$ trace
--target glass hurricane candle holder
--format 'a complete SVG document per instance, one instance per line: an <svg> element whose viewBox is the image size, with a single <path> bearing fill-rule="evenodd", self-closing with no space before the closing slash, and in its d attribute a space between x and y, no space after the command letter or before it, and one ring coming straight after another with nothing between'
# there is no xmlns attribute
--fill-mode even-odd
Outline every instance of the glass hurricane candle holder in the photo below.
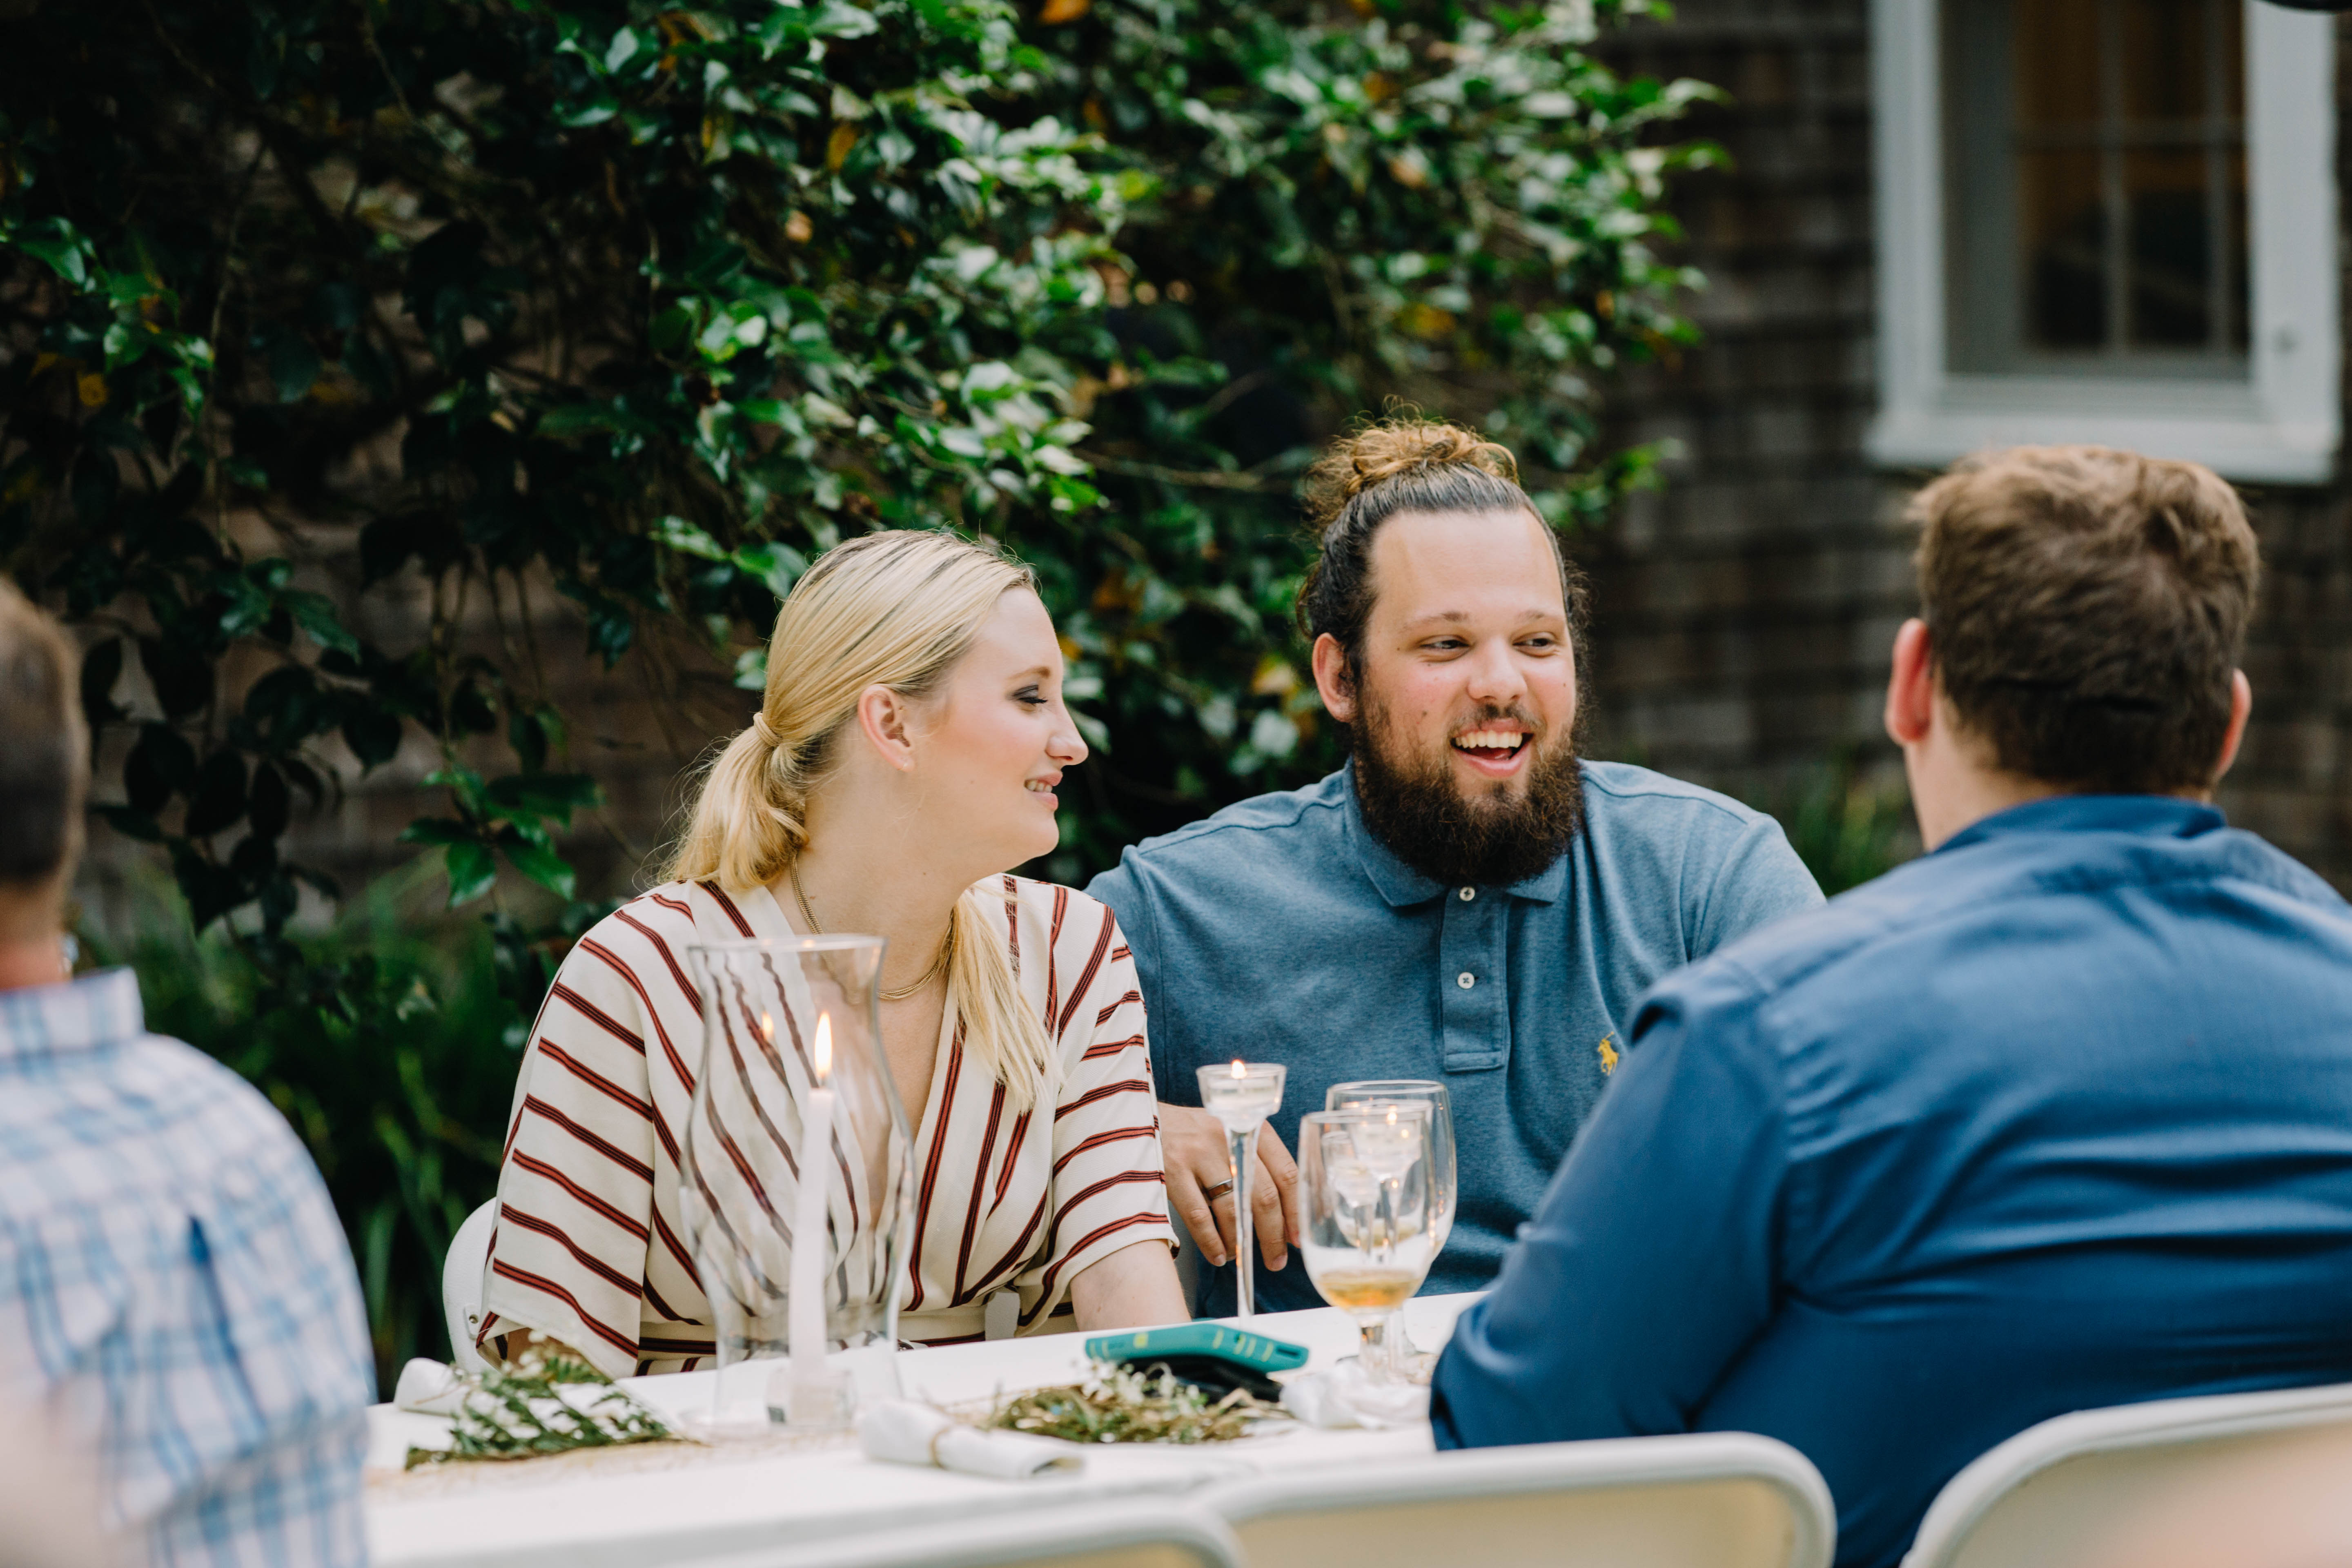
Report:
<svg viewBox="0 0 2352 1568"><path fill-rule="evenodd" d="M705 1019L701 1065L679 1152L680 1208L687 1244L710 1305L718 1365L716 1394L708 1419L688 1425L704 1437L759 1436L777 1427L831 1431L849 1425L856 1386L832 1352L866 1346L893 1347L913 1201L911 1136L882 1049L877 1001L884 939L856 934L702 943L688 951Z"/></svg>
<svg viewBox="0 0 2352 1568"><path fill-rule="evenodd" d="M1278 1064L1247 1063L1237 1059L1229 1064L1202 1067L1197 1073L1202 1106L1218 1118L1228 1137L1230 1167L1236 1209L1235 1241L1236 1315L1242 1319L1254 1315L1254 1219L1251 1202L1255 1136L1259 1126L1280 1108L1286 1069Z"/></svg>

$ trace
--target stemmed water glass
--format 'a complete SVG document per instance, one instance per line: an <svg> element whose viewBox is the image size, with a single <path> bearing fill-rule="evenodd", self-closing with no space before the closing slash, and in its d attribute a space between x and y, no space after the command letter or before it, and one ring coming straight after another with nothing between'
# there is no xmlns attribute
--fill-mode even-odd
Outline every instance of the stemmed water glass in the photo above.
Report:
<svg viewBox="0 0 2352 1568"><path fill-rule="evenodd" d="M1235 1240L1236 1317L1246 1319L1254 1315L1254 1248L1252 1192L1255 1139L1261 1124L1279 1109L1286 1074L1284 1065L1250 1063L1236 1059L1231 1065L1202 1066L1196 1071L1202 1106L1218 1119L1227 1135L1232 1184L1236 1214Z"/></svg>
<svg viewBox="0 0 2352 1568"><path fill-rule="evenodd" d="M1402 1382L1384 1346L1388 1322L1419 1288L1436 1252L1430 1223L1433 1184L1431 1154L1432 1108L1425 1102L1396 1102L1373 1108L1310 1113L1302 1119L1298 1150L1303 1238L1300 1249L1310 1279L1327 1301L1352 1316L1360 1323L1361 1369L1375 1384Z"/></svg>
<svg viewBox="0 0 2352 1568"><path fill-rule="evenodd" d="M1333 1086L1327 1091L1326 1110L1379 1109L1391 1104L1426 1104L1430 1109L1431 1197L1429 1224L1433 1260L1446 1245L1456 1206L1457 1166L1448 1091L1444 1084L1434 1080L1393 1079L1352 1081ZM1415 1382L1426 1382L1433 1367L1434 1355L1414 1351L1400 1308L1384 1331L1383 1345L1393 1369Z"/></svg>

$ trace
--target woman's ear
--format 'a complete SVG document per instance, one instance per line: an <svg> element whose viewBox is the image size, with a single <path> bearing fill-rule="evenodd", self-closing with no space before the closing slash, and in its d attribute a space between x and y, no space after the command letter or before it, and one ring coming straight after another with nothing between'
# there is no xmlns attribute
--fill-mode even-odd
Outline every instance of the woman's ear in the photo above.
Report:
<svg viewBox="0 0 2352 1568"><path fill-rule="evenodd" d="M914 768L914 750L911 740L912 719L911 705L908 698L882 684L867 686L857 700L856 713L859 728L868 742L888 765L908 773Z"/></svg>

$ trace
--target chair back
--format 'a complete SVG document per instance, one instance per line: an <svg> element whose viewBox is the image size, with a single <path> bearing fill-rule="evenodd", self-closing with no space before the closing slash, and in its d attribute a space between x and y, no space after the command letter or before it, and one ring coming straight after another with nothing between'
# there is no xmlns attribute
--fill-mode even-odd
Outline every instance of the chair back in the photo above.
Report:
<svg viewBox="0 0 2352 1568"><path fill-rule="evenodd" d="M1247 1568L1231 1531L1213 1515L1171 1502L1137 1497L1112 1504L1042 1508L1018 1518L984 1518L950 1526L929 1526L672 1563L666 1568Z"/></svg>
<svg viewBox="0 0 2352 1568"><path fill-rule="evenodd" d="M1199 1504L1227 1521L1254 1564L1344 1563L1350 1568L1421 1568L1449 1562L1502 1568L1828 1568L1835 1532L1835 1515L1825 1483L1804 1456L1775 1440L1748 1434L1707 1434L1544 1445L1458 1452L1257 1478L1209 1489Z"/></svg>
<svg viewBox="0 0 2352 1568"><path fill-rule="evenodd" d="M2286 1391L2173 1399L2078 1413L2043 1421L1986 1452L1948 1482L1925 1516L1903 1568L2073 1568L2092 1560L2115 1531L2212 1470L2260 1460L2267 1449L2285 1449L2328 1427L2352 1432L2352 1384Z"/></svg>
<svg viewBox="0 0 2352 1568"><path fill-rule="evenodd" d="M481 1321L488 1255L498 1207L495 1197L474 1210L457 1229L446 1254L442 1276L445 1320L451 1346L451 1364L461 1371L479 1373L487 1368L487 1361L475 1347L475 1336Z"/></svg>

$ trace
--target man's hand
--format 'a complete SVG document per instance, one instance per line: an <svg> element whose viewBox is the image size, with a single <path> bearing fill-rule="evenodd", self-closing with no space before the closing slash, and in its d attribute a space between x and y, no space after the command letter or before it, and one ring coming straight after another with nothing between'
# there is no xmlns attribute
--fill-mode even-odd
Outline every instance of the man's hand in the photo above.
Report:
<svg viewBox="0 0 2352 1568"><path fill-rule="evenodd" d="M1203 1194L1231 1181L1230 1145L1223 1126L1207 1110L1160 1103L1158 1109L1170 1203L1212 1266L1223 1266L1234 1254L1236 1224L1234 1195L1228 1191L1211 1202ZM1262 1123L1255 1142L1255 1164L1251 1184L1254 1226L1261 1255L1270 1270L1286 1267L1289 1247L1298 1240L1297 1171L1294 1161L1270 1124Z"/></svg>

